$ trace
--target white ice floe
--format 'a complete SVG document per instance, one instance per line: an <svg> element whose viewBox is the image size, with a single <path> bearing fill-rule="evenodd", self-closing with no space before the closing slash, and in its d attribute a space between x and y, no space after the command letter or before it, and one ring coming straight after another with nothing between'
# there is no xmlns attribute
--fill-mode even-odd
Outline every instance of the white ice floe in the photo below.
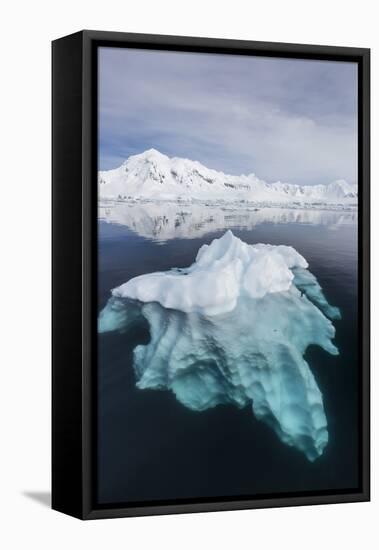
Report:
<svg viewBox="0 0 379 550"><path fill-rule="evenodd" d="M321 392L304 356L309 345L317 345L334 356L339 352L332 342L336 331L331 321L340 317L339 309L329 305L315 277L307 270L307 261L290 246L248 245L227 232L222 238L200 248L194 263L188 269L145 275L134 279L116 289L100 315L98 331L102 333L114 330L124 332L139 323L149 324L150 340L147 345L137 345L134 350L134 367L139 389L170 389L179 401L194 411L201 411L222 404L232 404L238 407L251 406L255 416L269 425L283 442L300 450L312 461L321 455L328 441L327 423Z"/></svg>
<svg viewBox="0 0 379 550"><path fill-rule="evenodd" d="M99 198L104 199L144 199L164 201L198 200L205 201L216 201L223 200L227 202L244 201L255 203L282 204L286 205L295 204L310 207L315 204L357 205L357 186L340 179L326 184L304 186L281 182L267 183L252 173L247 175L230 175L205 167L199 162L181 158L170 158L153 149L151 149L140 154L129 157L121 166L115 169L99 172L98 177Z"/></svg>

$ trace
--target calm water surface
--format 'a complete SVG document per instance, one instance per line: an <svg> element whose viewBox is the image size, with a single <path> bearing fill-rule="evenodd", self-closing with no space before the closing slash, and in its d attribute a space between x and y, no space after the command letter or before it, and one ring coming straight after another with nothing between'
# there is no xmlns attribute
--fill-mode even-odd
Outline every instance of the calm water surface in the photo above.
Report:
<svg viewBox="0 0 379 550"><path fill-rule="evenodd" d="M322 456L312 463L301 452L282 443L271 428L253 417L250 406L243 409L225 405L201 412L191 411L178 402L170 391L139 390L135 386L135 377L132 364L132 353L135 345L147 343L149 339L148 327L123 334L112 332L99 335L98 350L98 494L100 503L109 503L154 500L229 497L291 492L354 489L358 484L358 397L359 367L357 359L357 218L355 212L324 212L288 211L279 209L237 212L217 209L169 209L163 214L148 206L143 210L119 204L100 209L99 230L99 276L98 303L99 311L106 305L111 289L138 275L191 265L201 245L221 236L229 228L246 243L286 244L295 247L308 261L310 271L317 277L329 303L341 309L342 319L334 322L339 356L332 356L316 346L307 349L306 358L323 395L329 433L329 442Z"/></svg>

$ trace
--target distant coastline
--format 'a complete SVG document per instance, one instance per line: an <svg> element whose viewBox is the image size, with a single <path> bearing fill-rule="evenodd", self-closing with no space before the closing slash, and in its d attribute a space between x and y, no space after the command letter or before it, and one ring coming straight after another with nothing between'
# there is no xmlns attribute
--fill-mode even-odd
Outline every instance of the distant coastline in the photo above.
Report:
<svg viewBox="0 0 379 550"><path fill-rule="evenodd" d="M211 204L231 204L257 207L316 208L349 209L357 206L358 198L357 185L348 183L344 180L337 180L327 184L309 185L300 185L280 182L268 183L260 179L254 173L238 176L225 174L206 167L196 161L174 157L170 158L153 149L130 157L121 165L114 170L99 171L98 176L99 200L146 201L156 201Z"/></svg>

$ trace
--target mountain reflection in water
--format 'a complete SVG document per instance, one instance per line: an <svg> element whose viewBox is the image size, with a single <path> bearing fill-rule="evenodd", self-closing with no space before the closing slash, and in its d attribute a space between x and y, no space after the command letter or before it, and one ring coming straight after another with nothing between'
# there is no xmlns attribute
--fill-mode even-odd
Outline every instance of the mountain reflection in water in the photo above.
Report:
<svg viewBox="0 0 379 550"><path fill-rule="evenodd" d="M224 230L230 228L238 228L251 229L262 223L285 224L291 223L326 226L332 230L344 225L357 224L357 209L343 210L290 209L277 207L255 207L250 205L236 204L221 205L201 203L149 202L106 201L99 204L99 220L109 223L125 226L140 236L159 242L164 242L174 238L189 239L201 237L212 231Z"/></svg>

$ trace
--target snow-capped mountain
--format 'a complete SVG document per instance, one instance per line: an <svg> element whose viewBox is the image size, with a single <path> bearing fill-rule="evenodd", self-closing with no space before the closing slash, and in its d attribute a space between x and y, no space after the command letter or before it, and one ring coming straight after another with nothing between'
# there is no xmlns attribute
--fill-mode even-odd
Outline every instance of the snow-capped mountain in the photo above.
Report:
<svg viewBox="0 0 379 550"><path fill-rule="evenodd" d="M292 203L311 204L357 204L357 186L350 184L343 180L338 180L325 185L303 186L280 182L268 183L260 179L254 174L236 176L222 173L204 166L200 162L179 158L170 158L151 148L140 154L131 156L118 168L106 171L98 171L99 199L122 199L126 200L139 199L176 201L180 200L219 201L231 202L243 200L254 203L288 204Z"/></svg>

